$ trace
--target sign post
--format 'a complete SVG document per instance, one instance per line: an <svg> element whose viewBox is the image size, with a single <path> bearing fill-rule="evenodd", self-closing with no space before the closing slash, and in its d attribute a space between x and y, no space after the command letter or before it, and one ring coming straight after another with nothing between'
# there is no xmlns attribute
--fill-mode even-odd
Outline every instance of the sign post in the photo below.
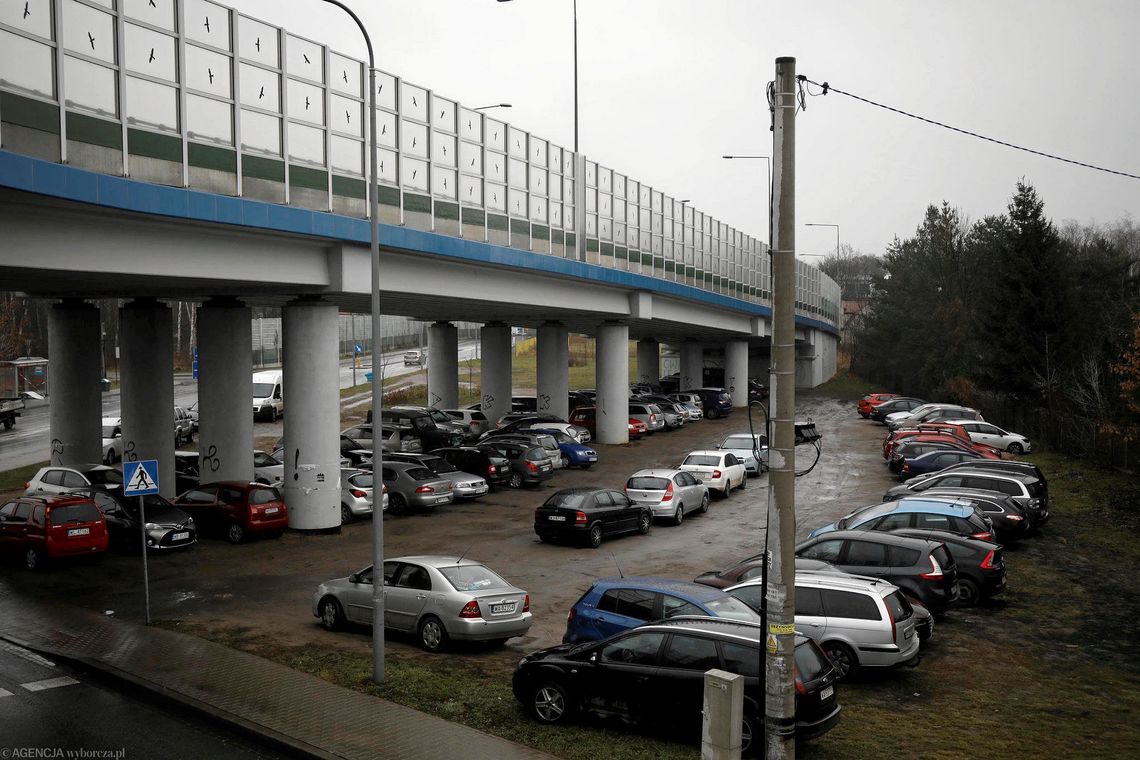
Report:
<svg viewBox="0 0 1140 760"><path fill-rule="evenodd" d="M159 494L158 465L157 460L123 461L124 496L139 496L140 545L142 558L145 601L145 623L150 624L150 609L149 586L145 505L145 495Z"/></svg>

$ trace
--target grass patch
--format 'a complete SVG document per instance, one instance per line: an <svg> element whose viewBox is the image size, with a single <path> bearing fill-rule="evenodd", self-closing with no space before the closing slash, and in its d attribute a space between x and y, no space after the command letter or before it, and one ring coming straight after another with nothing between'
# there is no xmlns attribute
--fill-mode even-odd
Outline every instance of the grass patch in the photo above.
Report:
<svg viewBox="0 0 1140 760"><path fill-rule="evenodd" d="M797 390L797 395L809 395L830 397L845 401L856 401L869 393L876 392L886 392L879 389L869 382L849 373L839 372L828 381L812 389Z"/></svg>
<svg viewBox="0 0 1140 760"><path fill-rule="evenodd" d="M39 463L0 472L0 492L5 492L17 490L22 493L27 482L37 473L40 468L48 465L50 461L44 461Z"/></svg>

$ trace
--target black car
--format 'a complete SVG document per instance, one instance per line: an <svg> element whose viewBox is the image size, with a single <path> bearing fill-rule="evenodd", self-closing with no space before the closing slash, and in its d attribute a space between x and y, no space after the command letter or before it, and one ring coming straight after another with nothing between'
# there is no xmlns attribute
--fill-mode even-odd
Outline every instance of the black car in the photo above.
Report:
<svg viewBox="0 0 1140 760"><path fill-rule="evenodd" d="M1043 481L1028 472L1017 472L996 468L975 466L978 462L991 460L973 460L968 463L937 471L924 478L915 478L889 490L883 495L884 502L914 495L920 496L927 490L938 488L958 488L1001 492L1011 497L1016 504L1021 507L1032 523L1031 527L1037 527L1047 521L1049 516L1047 492Z"/></svg>
<svg viewBox="0 0 1140 760"><path fill-rule="evenodd" d="M564 725L581 713L621 717L656 732L667 732L693 742L701 736L705 671L716 668L745 677L741 752L754 755L762 745L762 699L759 668L762 657L763 625L717 618L683 616L644 625L596 642L560 645L529 654L518 663L511 685L516 698L533 718L543 724ZM795 729L797 738L803 740L823 735L838 723L841 710L835 695L835 667L812 640L796 634L794 671L796 687Z"/></svg>
<svg viewBox="0 0 1140 760"><path fill-rule="evenodd" d="M566 420L555 415L528 412L523 414L509 413L500 419L501 425L483 434L482 439L494 436L517 432L529 432L529 428L536 426L546 422L566 423Z"/></svg>
<svg viewBox="0 0 1140 760"><path fill-rule="evenodd" d="M553 475L553 467L545 449L539 446L502 439L479 444L477 448L494 455L505 457L509 462L510 474L506 484L512 488L518 488L524 485L536 486Z"/></svg>
<svg viewBox="0 0 1140 760"><path fill-rule="evenodd" d="M540 540L546 542L558 539L570 539L597 548L605 537L628 532L648 533L652 525L652 507L632 502L621 490L596 487L578 487L556 491L534 513L534 529Z"/></svg>
<svg viewBox="0 0 1140 760"><path fill-rule="evenodd" d="M982 601L1003 593L1006 587L1006 572L1001 545L987 541L960 536L942 531L933 531L908 528L892 531L893 534L943 542L954 558L958 569L959 604L963 606L975 606Z"/></svg>
<svg viewBox="0 0 1140 760"><path fill-rule="evenodd" d="M430 452L450 462L457 468L465 472L482 475L491 487L506 484L511 480L512 472L510 460L493 449L466 446L440 448Z"/></svg>
<svg viewBox="0 0 1140 760"><path fill-rule="evenodd" d="M363 463L371 461L373 453L371 439L365 442L360 441L342 433L339 439L340 455L344 458L348 459L353 467L358 467ZM368 426L370 431L372 426Z"/></svg>
<svg viewBox="0 0 1140 760"><path fill-rule="evenodd" d="M409 425L421 442L423 451L441 447L462 445L466 434L456 426L449 424L445 427L439 425L430 410L414 407L394 407L381 409L381 421L386 424Z"/></svg>
<svg viewBox="0 0 1140 760"><path fill-rule="evenodd" d="M119 488L112 491L91 488L73 490L70 494L91 498L103 513L106 521L110 546L122 551L139 552L142 542L142 528L140 524L139 497L124 495ZM146 523L146 546L150 552L191 546L197 541L197 530L194 519L186 512L158 495L142 496Z"/></svg>
<svg viewBox="0 0 1140 760"><path fill-rule="evenodd" d="M1022 460L996 460L982 459L952 465L937 473L930 474L941 474L947 470L962 469L981 470L1031 476L1040 484L1035 487L1041 501L1041 509L1030 515L1036 524L1042 523L1048 519L1048 483L1044 474L1036 464ZM914 482L919 482L921 478L916 478Z"/></svg>
<svg viewBox="0 0 1140 760"><path fill-rule="evenodd" d="M895 397L877 405L872 408L869 415L870 419L886 424L885 423L887 415L897 412L910 411L928 402L921 399L910 397Z"/></svg>
<svg viewBox="0 0 1140 760"><path fill-rule="evenodd" d="M904 590L908 595L916 598L933 612L943 611L958 600L958 573L954 557L942 542L929 539L920 539L878 531L838 530L821 534L796 545L796 556L829 562L845 572L883 578Z"/></svg>
<svg viewBox="0 0 1140 760"><path fill-rule="evenodd" d="M174 464L176 484L175 493L182 493L197 486L200 481L200 468L199 453L195 451L176 451Z"/></svg>
<svg viewBox="0 0 1140 760"><path fill-rule="evenodd" d="M922 493L922 498L941 498L950 497L971 503L990 520L999 539L1007 543L1015 542L1029 531L1032 521L1024 508L1016 503L1013 498L1003 492L981 489L957 488L931 488Z"/></svg>

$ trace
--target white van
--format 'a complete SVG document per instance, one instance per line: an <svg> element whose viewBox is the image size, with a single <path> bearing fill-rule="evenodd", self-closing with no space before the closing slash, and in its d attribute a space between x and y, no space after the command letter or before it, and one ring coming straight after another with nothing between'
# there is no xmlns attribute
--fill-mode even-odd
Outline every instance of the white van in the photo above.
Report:
<svg viewBox="0 0 1140 760"><path fill-rule="evenodd" d="M283 413L283 373L277 370L252 373L253 389L253 411L255 419L259 417L274 421Z"/></svg>

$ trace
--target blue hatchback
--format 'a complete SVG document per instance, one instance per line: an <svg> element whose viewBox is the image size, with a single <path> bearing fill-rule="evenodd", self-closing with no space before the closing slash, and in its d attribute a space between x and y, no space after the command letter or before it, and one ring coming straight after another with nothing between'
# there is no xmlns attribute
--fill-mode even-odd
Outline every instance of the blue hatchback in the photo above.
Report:
<svg viewBox="0 0 1140 760"><path fill-rule="evenodd" d="M529 432L541 433L553 436L558 445L564 462L564 467L577 466L586 469L598 462L598 454L593 448L579 443L562 431L557 429L546 429L532 427Z"/></svg>
<svg viewBox="0 0 1140 760"><path fill-rule="evenodd" d="M873 530L886 531L902 528L915 528L946 531L992 541L992 523L971 502L953 497L940 498L909 498L859 508L838 521L819 527L808 535L814 537L838 530Z"/></svg>
<svg viewBox="0 0 1140 760"><path fill-rule="evenodd" d="M564 644L598 640L648 622L683 615L712 616L759 623L760 616L745 604L722 590L691 582L659 578L641 577L611 578L596 580L590 588L572 607L568 615Z"/></svg>

